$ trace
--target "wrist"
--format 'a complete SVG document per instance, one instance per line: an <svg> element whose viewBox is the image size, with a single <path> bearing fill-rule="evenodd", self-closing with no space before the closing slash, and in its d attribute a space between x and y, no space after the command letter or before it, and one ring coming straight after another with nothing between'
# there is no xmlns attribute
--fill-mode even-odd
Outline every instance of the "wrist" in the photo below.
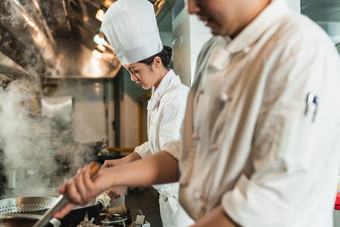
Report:
<svg viewBox="0 0 340 227"><path fill-rule="evenodd" d="M125 164L131 162L141 159L141 158L137 152L134 152L123 158L124 160L124 162Z"/></svg>

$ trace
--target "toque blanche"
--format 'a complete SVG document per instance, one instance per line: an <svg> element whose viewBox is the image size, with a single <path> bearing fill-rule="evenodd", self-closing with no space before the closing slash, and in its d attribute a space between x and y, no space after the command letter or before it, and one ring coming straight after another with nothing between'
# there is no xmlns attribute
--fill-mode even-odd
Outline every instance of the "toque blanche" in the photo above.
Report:
<svg viewBox="0 0 340 227"><path fill-rule="evenodd" d="M159 33L153 5L147 0L118 0L109 7L104 16L101 28L112 47L115 53L122 65L126 65L138 62L159 53L163 49L163 45L159 35Z"/></svg>

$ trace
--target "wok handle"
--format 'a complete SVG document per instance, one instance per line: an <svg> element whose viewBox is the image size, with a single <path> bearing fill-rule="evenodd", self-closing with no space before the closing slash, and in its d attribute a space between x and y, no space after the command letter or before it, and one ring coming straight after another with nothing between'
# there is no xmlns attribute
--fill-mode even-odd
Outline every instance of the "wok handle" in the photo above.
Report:
<svg viewBox="0 0 340 227"><path fill-rule="evenodd" d="M100 170L101 166L98 162L91 162L90 165L90 176L92 180L95 180L96 177L99 170Z"/></svg>
<svg viewBox="0 0 340 227"><path fill-rule="evenodd" d="M47 211L45 213L41 218L33 227L44 227L52 218L54 214L60 210L68 203L69 203L69 199L67 193L63 193L65 194L59 196L56 204ZM99 163L95 162L91 162L90 165L90 175L92 180L94 180L96 178L97 174L101 167L101 166Z"/></svg>

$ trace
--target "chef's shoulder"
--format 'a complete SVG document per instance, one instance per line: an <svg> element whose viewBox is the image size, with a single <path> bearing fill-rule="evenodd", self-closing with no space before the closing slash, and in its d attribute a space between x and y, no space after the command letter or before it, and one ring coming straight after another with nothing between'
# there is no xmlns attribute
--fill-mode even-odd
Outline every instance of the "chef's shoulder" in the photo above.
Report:
<svg viewBox="0 0 340 227"><path fill-rule="evenodd" d="M306 16L292 12L286 14L279 19L271 28L273 34L269 42L273 45L271 47L276 47L276 49L288 52L293 55L298 54L302 52L308 52L312 53L328 51L326 52L333 52L335 48L330 38L327 34L321 27Z"/></svg>
<svg viewBox="0 0 340 227"><path fill-rule="evenodd" d="M190 88L185 85L178 80L178 82L174 83L168 88L167 92L163 95L162 100L163 102L168 103L172 102L174 103L178 103L182 101L180 100L186 99L187 96L189 92Z"/></svg>

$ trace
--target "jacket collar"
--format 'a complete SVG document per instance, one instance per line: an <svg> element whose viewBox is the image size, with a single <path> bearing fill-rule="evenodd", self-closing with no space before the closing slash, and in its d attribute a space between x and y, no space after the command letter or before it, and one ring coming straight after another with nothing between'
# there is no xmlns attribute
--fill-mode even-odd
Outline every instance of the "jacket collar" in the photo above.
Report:
<svg viewBox="0 0 340 227"><path fill-rule="evenodd" d="M166 75L163 78L155 91L154 89L156 89L153 86L152 91L153 89L152 95L148 103L147 110L149 111L154 110L155 106L156 107L164 93L166 93L168 87L171 82L172 78L176 77L176 75L172 69L170 69Z"/></svg>
<svg viewBox="0 0 340 227"><path fill-rule="evenodd" d="M282 15L286 14L289 9L285 1L283 0L272 0L270 4L246 27L232 40L228 36L226 38L229 43L226 47L226 51L230 53L235 53L243 51L246 53L250 46L258 40L260 36L278 20Z"/></svg>

